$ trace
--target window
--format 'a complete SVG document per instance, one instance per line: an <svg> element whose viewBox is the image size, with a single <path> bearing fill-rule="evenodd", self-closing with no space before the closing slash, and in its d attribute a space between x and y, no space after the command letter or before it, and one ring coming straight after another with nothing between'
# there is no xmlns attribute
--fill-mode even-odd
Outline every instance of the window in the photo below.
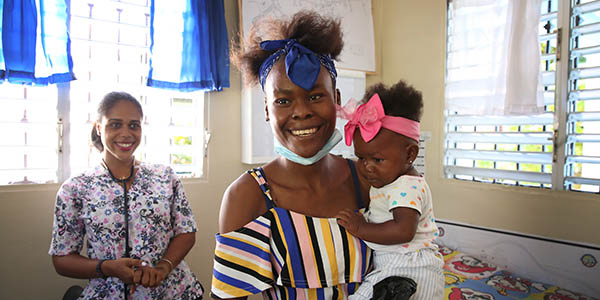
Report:
<svg viewBox="0 0 600 300"><path fill-rule="evenodd" d="M45 183L61 182L71 175L97 164L99 157L98 151L89 144L89 138L98 103L108 91L127 91L141 102L145 113L142 142L136 153L136 158L145 161L171 165L180 177L202 177L205 148L204 96L202 92L182 93L145 87L148 70L150 41L149 32L150 2L146 0L114 1L70 1L70 25L71 46L76 80L69 83L46 87L13 85L8 83L0 84L0 148L3 153L0 164L0 184Z"/></svg>
<svg viewBox="0 0 600 300"><path fill-rule="evenodd" d="M2 152L0 156L0 184L38 182L42 183L56 181L57 177L58 155L58 142L57 105L57 90L55 86L40 88L28 87L6 84L0 85L0 148Z"/></svg>
<svg viewBox="0 0 600 300"><path fill-rule="evenodd" d="M445 123L445 143L444 170L447 178L502 184L599 193L600 184L600 1L574 0L570 1L542 0L540 10L539 38L541 53L541 75L544 92L544 112L538 114L521 116L477 116L447 111ZM473 77L477 70L464 71L469 67L456 58L468 53L468 49L461 49L452 44L457 38L450 33L453 23L451 10L453 3L449 0L446 85L455 84L468 84L470 80L486 80L484 76ZM495 47L479 39L469 47ZM470 12L475 17L483 12L476 9ZM474 97L486 97L473 90ZM482 28L473 28L474 32Z"/></svg>

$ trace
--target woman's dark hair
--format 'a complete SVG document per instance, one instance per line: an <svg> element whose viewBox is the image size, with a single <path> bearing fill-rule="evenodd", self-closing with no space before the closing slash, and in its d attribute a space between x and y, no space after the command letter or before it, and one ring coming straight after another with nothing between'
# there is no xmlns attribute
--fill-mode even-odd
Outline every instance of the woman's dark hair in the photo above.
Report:
<svg viewBox="0 0 600 300"><path fill-rule="evenodd" d="M422 94L404 81L400 80L399 82L389 87L382 83L376 84L368 88L362 100L365 104L373 95L377 93L381 100L386 115L403 117L409 119L420 122L423 109L423 103Z"/></svg>
<svg viewBox="0 0 600 300"><path fill-rule="evenodd" d="M343 47L343 41L340 20L322 16L313 11L300 11L292 16L289 20L284 20L268 18L264 18L253 24L244 41L243 46L238 43L233 43L231 54L231 61L241 71L247 85L255 85L258 81L260 67L264 60L271 55L275 51L267 51L260 48L260 42L267 40L296 39L300 44L318 54L329 54L335 61L341 52Z"/></svg>
<svg viewBox="0 0 600 300"><path fill-rule="evenodd" d="M106 116L111 109L120 101L126 101L131 103L135 105L139 113L143 118L143 112L142 107L138 100L128 93L124 92L111 92L106 94L99 104L97 111L97 122L101 121L102 117ZM104 149L101 139L97 132L95 123L91 131L91 143L95 146L101 153Z"/></svg>

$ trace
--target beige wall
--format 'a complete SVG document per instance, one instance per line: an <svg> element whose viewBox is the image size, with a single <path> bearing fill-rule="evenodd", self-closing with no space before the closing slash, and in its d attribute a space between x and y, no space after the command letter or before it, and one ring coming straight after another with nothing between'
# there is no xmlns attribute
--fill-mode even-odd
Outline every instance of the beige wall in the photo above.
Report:
<svg viewBox="0 0 600 300"><path fill-rule="evenodd" d="M441 165L443 152L443 94L445 47L445 0L414 1L374 0L374 12L378 73L367 77L368 85L380 81L390 84L402 78L423 92L425 100L425 113L422 122L423 130L432 132L432 138L427 145L427 178L434 193L436 217L474 224L581 242L600 244L600 236L595 229L600 228L600 196L573 192L556 192L531 188L517 188L444 179ZM4 242L0 249L1 266L0 289L3 299L60 299L66 288L74 283L85 284L85 281L67 279L56 274L47 255L51 233L52 213L57 185L0 187L0 240ZM227 185L250 166L241 164L240 125L240 77L238 71L231 71L231 88L208 95L209 125L212 135L208 156L208 174L205 180L185 180L184 186L192 205L199 228L196 245L186 259L207 290L210 286L210 278L219 205L222 194ZM238 24L237 0L226 0L225 5L230 37L234 37Z"/></svg>

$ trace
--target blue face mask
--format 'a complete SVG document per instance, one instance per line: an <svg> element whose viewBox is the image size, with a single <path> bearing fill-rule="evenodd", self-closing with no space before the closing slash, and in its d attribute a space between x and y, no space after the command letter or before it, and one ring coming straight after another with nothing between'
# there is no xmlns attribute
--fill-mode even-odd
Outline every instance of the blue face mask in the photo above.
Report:
<svg viewBox="0 0 600 300"><path fill-rule="evenodd" d="M342 140L342 135L337 128L322 149L318 151L315 155L309 158L302 157L283 146L275 137L274 140L274 146L275 152L279 154L289 160L299 164L306 165L311 165L322 159L326 155Z"/></svg>

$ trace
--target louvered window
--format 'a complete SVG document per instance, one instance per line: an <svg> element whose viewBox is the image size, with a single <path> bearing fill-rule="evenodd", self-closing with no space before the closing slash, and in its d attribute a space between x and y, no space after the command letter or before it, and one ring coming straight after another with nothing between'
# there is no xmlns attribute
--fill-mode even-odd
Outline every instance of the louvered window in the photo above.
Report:
<svg viewBox="0 0 600 300"><path fill-rule="evenodd" d="M518 116L477 116L461 114L451 111L446 111L444 171L448 178L523 186L593 192L598 193L600 185L600 1L574 1L542 0L540 10L539 39L541 51L541 75L544 91L544 113ZM447 72L446 84L468 84L468 80L457 75L456 55L465 55L452 44L455 39L448 29ZM449 1L448 28L452 28L452 2ZM470 46L475 47L486 47L484 40ZM480 76L479 80L485 80L484 76ZM479 13L474 9L473 14Z"/></svg>
<svg viewBox="0 0 600 300"><path fill-rule="evenodd" d="M0 148L2 152L0 167L0 184L41 183L61 182L70 176L98 163L99 154L88 142L98 103L108 91L126 91L141 101L144 111L143 137L135 157L144 161L171 165L181 177L201 177L203 173L205 137L204 96L203 92L183 93L145 87L148 70L150 41L149 30L150 1L144 0L112 1L91 1L72 0L70 4L70 33L74 70L77 80L62 85L45 87L20 86L7 83L0 85Z"/></svg>
<svg viewBox="0 0 600 300"><path fill-rule="evenodd" d="M566 188L578 190L597 192L600 184L600 1L578 1L573 4L570 20L571 29L569 41L570 55L565 57L570 64L567 88L568 95L566 101L565 109L566 114L565 121L566 142L565 153L565 174L564 183Z"/></svg>
<svg viewBox="0 0 600 300"><path fill-rule="evenodd" d="M57 178L57 170L60 156L58 150L60 146L58 136L59 125L57 118L57 87L36 87L5 84L0 85L0 148L2 152L0 156L0 184L17 184L37 182L41 183L56 182Z"/></svg>

